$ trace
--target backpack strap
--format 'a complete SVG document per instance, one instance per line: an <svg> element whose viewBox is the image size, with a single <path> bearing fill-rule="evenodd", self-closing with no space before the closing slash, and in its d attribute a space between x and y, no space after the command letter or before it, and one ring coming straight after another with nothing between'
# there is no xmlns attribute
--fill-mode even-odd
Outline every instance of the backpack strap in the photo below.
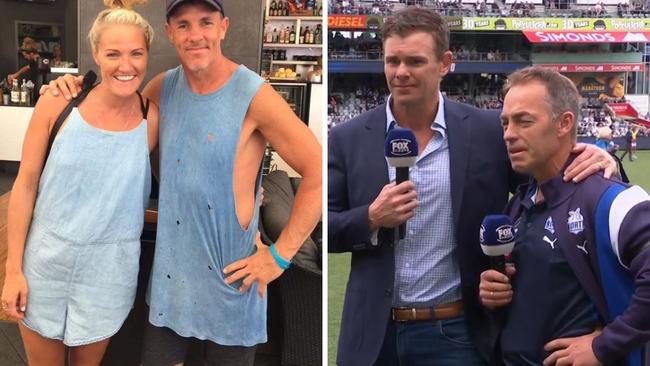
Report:
<svg viewBox="0 0 650 366"><path fill-rule="evenodd" d="M77 97L71 100L58 117L50 133L49 138L48 144L45 157L43 166L45 166L55 139L63 123L67 118L71 112L73 108L77 107L87 96L89 93L97 84L93 84L88 86L85 86Z"/></svg>

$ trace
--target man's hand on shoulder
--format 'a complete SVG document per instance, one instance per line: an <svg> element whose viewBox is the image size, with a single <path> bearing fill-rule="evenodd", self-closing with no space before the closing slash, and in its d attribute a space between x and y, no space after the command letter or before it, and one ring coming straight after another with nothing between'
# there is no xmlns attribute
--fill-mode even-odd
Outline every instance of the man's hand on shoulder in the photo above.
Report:
<svg viewBox="0 0 650 366"><path fill-rule="evenodd" d="M65 74L52 81L47 85L43 85L39 91L40 95L42 95L49 91L49 95L56 96L63 95L66 100L70 100L77 97L82 88L84 76L82 75L74 76L70 74Z"/></svg>
<svg viewBox="0 0 650 366"><path fill-rule="evenodd" d="M613 157L606 151L591 144L577 143L571 152L579 154L571 164L566 168L564 176L564 180L569 181L571 180L576 183L581 181L594 174L602 170L606 179L615 175L619 175L618 166Z"/></svg>
<svg viewBox="0 0 650 366"><path fill-rule="evenodd" d="M603 366L596 357L593 351L592 344L594 339L602 333L599 329L593 332L579 337L563 338L554 340L546 344L544 348L547 352L552 352L544 361L544 366L562 366L566 365L571 366Z"/></svg>
<svg viewBox="0 0 650 366"><path fill-rule="evenodd" d="M391 183L384 186L378 196L369 206L369 225L371 232L381 227L390 228L396 227L403 223L415 215L415 210L419 205L415 189L415 185L410 181L405 181L398 185Z"/></svg>

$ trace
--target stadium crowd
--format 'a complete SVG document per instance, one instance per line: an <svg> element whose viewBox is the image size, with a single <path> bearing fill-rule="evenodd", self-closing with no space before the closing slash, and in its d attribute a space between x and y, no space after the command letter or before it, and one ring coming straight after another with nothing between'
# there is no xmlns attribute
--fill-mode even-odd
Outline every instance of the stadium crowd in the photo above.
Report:
<svg viewBox="0 0 650 366"><path fill-rule="evenodd" d="M385 87L375 88L369 88L370 87L357 87L356 90L348 89L344 91L331 92L328 103L328 129L339 123L344 122L356 116L385 102L388 91Z"/></svg>
<svg viewBox="0 0 650 366"><path fill-rule="evenodd" d="M356 116L385 102L389 91L385 88L375 89L365 87L360 87L355 90L344 90L334 91L330 94L328 104L328 129L337 124L344 122ZM442 92L450 99L473 105L479 108L488 109L498 109L502 108L503 100L501 93L488 92L488 89L484 89L472 98L467 98L463 93L455 94L448 92Z"/></svg>
<svg viewBox="0 0 650 366"><path fill-rule="evenodd" d="M581 114L578 126L578 134L582 136L592 136L599 137L599 130L603 127L607 127L611 130L613 138L625 136L628 131L632 126L629 122L621 118L614 117L614 113L606 106L606 103L617 102L626 102L625 98L610 98L605 100L594 98L588 98L581 104ZM650 136L650 130L639 126L639 136Z"/></svg>
<svg viewBox="0 0 650 366"><path fill-rule="evenodd" d="M385 102L389 91L384 87L374 88L363 86L334 91L330 94L328 104L328 128L348 120ZM598 137L599 128L607 127L611 129L613 138L625 136L631 126L629 122L623 119L614 117L613 113L603 102L618 102L625 101L624 97L605 101L594 98L584 99L581 108L581 114L578 126L578 135ZM453 100L472 105L478 108L487 109L501 109L503 105L503 96L500 90L501 81L490 78L485 80L474 96L467 97L460 84L459 89L443 91L444 95ZM639 136L650 136L650 130L640 127Z"/></svg>
<svg viewBox="0 0 650 366"><path fill-rule="evenodd" d="M381 49L381 39L379 34L366 31L356 38L347 38L339 31L329 32L328 49L328 54L330 59L374 60L379 60L383 58L383 53ZM515 53L507 53L497 48L479 44L471 46L463 45L454 45L452 44L450 48L454 56L454 60L463 61L480 61L497 62L530 61L530 52L523 51Z"/></svg>
<svg viewBox="0 0 650 366"><path fill-rule="evenodd" d="M329 14L364 15L390 15L395 11L409 5L416 5L435 9L441 14L449 16L477 16L500 17L530 17L557 16L557 10L572 11L566 15L577 17L650 17L650 11L644 2L628 0L619 2L616 6L606 4L601 0L592 5L577 4L573 1L561 0L552 0L532 1L516 0L510 4L493 0L488 4L487 0L476 0L469 3L464 3L460 0L443 1L439 0L401 0L397 1L383 0L329 0ZM534 5L539 2L539 6Z"/></svg>

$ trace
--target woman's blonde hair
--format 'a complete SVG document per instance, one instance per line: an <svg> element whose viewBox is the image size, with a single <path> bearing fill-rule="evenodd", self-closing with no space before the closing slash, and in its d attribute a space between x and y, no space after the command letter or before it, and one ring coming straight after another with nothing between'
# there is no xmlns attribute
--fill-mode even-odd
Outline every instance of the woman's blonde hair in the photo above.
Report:
<svg viewBox="0 0 650 366"><path fill-rule="evenodd" d="M104 26L119 24L132 25L140 27L145 38L147 50L149 49L154 37L154 31L148 21L143 18L140 14L132 10L133 6L146 3L146 0L104 0L104 3L108 8L99 13L94 22L88 35L92 51L95 52L99 43L102 30Z"/></svg>

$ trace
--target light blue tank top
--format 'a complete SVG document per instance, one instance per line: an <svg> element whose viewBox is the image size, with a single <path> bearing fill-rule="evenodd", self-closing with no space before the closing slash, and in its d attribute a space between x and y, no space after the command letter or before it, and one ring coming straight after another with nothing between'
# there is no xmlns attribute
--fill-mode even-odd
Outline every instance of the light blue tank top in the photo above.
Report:
<svg viewBox="0 0 650 366"><path fill-rule="evenodd" d="M244 66L239 66L225 85L215 92L205 95L194 94L189 87L181 66L166 72L161 93L160 153L161 174L156 248L149 291L150 321L153 325L169 327L181 336L190 336L224 345L252 346L266 341L266 299L259 298L256 285L244 294L239 292L240 282L230 285L225 284L223 270L225 266L254 253L258 216L257 209L246 231L241 227L236 216L233 185L233 174L236 151L244 118L251 102L264 80Z"/></svg>
<svg viewBox="0 0 650 366"><path fill-rule="evenodd" d="M33 225L43 225L51 232L62 238L81 244L106 243L139 241L143 226L144 214L150 191L150 168L147 129L147 124L145 119L135 128L128 131L108 131L96 128L84 121L77 108L74 107L66 124L54 141L50 155L41 175L38 194L33 215Z"/></svg>
<svg viewBox="0 0 650 366"><path fill-rule="evenodd" d="M23 270L30 289L26 316L23 323L46 338L61 339L67 346L77 346L103 340L118 331L132 308L136 292L140 253L140 238L144 221L144 212L151 188L147 121L143 119L138 126L130 130L116 132L99 129L87 123L75 108L71 112L66 124L54 141L50 155L41 175L35 207L23 258Z"/></svg>

